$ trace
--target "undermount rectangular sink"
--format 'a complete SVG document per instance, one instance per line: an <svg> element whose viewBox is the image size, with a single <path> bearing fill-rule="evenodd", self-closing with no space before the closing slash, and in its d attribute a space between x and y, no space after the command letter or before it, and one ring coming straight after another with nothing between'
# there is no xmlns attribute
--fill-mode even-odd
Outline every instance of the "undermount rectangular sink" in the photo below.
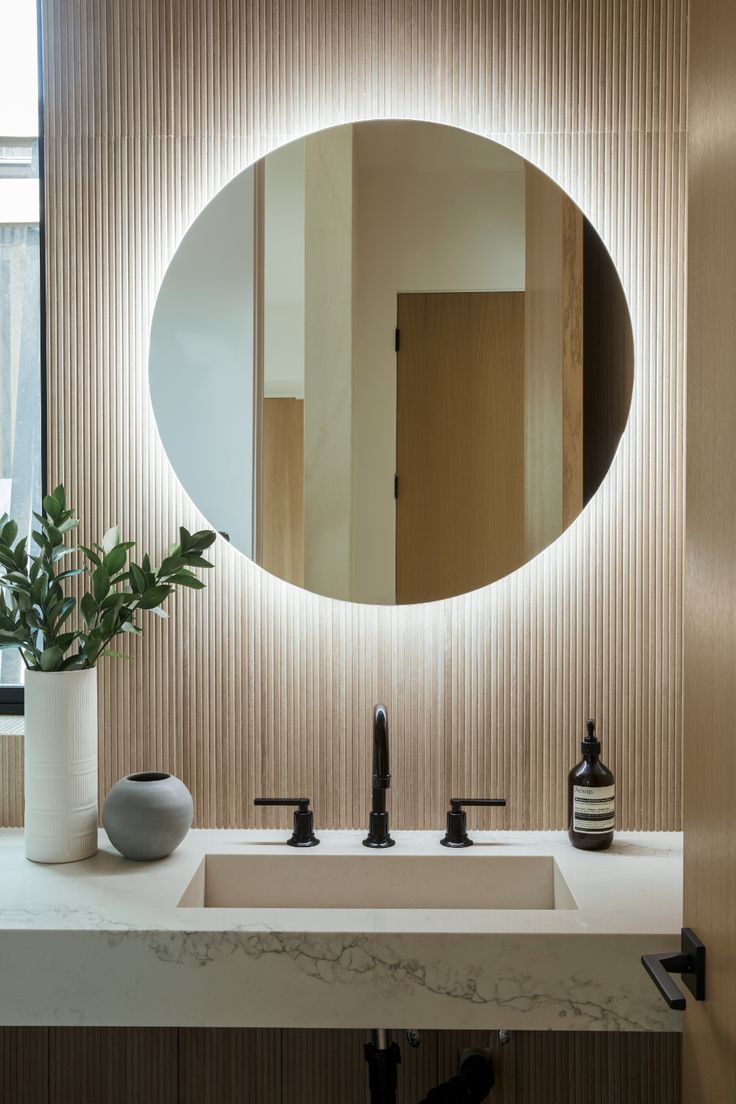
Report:
<svg viewBox="0 0 736 1104"><path fill-rule="evenodd" d="M552 856L488 856L468 853L435 857L397 854L337 855L308 853L292 855L206 854L179 902L179 907L289 909L535 909L575 909L577 904Z"/></svg>

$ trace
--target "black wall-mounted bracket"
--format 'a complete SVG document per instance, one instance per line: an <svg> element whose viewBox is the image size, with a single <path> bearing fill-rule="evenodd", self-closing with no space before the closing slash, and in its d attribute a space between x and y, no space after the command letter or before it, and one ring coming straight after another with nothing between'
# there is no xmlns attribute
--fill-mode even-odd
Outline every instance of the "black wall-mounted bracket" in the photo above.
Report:
<svg viewBox="0 0 736 1104"><path fill-rule="evenodd" d="M705 1000L705 946L690 928L683 928L681 932L681 953L644 954L641 958L642 965L650 976L670 1008L682 1011L686 1009L686 998L670 975L679 972L683 983L698 1001Z"/></svg>

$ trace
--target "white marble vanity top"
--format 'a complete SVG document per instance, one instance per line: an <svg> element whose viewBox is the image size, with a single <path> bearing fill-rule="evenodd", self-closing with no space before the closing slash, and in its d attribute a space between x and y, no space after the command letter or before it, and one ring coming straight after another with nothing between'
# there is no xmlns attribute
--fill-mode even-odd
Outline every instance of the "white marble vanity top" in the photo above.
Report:
<svg viewBox="0 0 736 1104"><path fill-rule="evenodd" d="M552 856L578 907L509 909L257 908L180 907L178 903L205 855L260 855L269 865L288 855L306 865L328 855L357 856L381 864L389 852L369 852L361 846L362 831L321 832L319 848L300 851L285 846L288 831L193 830L172 857L151 864L129 863L116 853L101 831L99 853L89 861L45 867L24 859L22 830L0 830L0 967L4 981L0 1003L0 1024L150 1024L276 1026L550 1027L564 1029L678 1030L680 1017L668 1010L639 963L642 952L678 949L682 916L682 838L677 833L619 833L610 851L591 854L573 849L564 833L473 832L477 845L463 852L442 849L438 833L396 831L391 855L436 856L443 862L481 864L489 856Z"/></svg>

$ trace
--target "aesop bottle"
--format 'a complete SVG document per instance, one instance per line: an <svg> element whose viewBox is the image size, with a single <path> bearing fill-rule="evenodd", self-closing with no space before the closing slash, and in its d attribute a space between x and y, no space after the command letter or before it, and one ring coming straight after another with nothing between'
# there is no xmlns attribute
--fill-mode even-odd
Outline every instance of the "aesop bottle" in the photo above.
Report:
<svg viewBox="0 0 736 1104"><path fill-rule="evenodd" d="M588 850L601 850L610 846L614 836L615 798L615 782L613 774L600 760L600 742L595 734L595 721L588 720L586 736L581 743L583 758L570 772L568 783L568 832L570 840L575 847Z"/></svg>

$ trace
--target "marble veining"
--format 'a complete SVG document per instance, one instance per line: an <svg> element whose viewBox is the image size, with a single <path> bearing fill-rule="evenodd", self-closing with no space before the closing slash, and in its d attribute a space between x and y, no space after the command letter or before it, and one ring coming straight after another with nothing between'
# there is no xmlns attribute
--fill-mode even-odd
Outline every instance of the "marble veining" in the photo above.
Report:
<svg viewBox="0 0 736 1104"><path fill-rule="evenodd" d="M380 988L389 999L400 990L409 996L416 987L455 1000L523 1013L545 1011L561 1020L574 1016L578 1030L583 1019L586 1027L597 1027L606 1030L651 1030L662 1026L660 1017L631 1005L630 994L625 984L617 994L605 990L588 969L576 970L566 980L564 991L555 992L549 982L522 968L527 954L520 942L497 941L491 959L468 970L445 959L429 961L404 956L406 950L365 937L344 935L321 939L304 934L263 933L244 935L235 932L204 940L197 933L151 934L144 941L160 961L190 968L204 968L217 959L241 955L257 959L271 955L284 955L302 972L322 983L352 985L368 981Z"/></svg>

